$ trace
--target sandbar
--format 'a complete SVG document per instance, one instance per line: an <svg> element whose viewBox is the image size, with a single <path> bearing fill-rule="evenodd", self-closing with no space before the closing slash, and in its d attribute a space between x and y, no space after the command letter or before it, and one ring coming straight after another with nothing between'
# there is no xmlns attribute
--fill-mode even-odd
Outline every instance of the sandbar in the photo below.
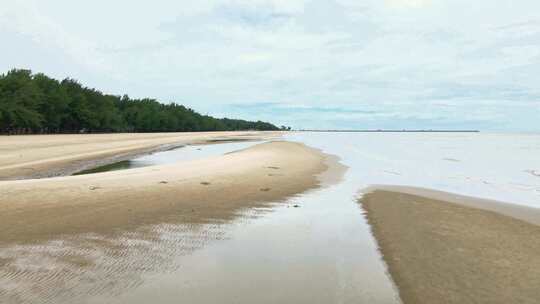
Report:
<svg viewBox="0 0 540 304"><path fill-rule="evenodd" d="M321 174L327 170L333 160L319 151L298 143L282 141L272 141L224 155L186 162L86 175L7 181L0 182L0 243L22 243L57 238L64 234L91 233L107 233L120 230L128 230L143 225L168 222L199 223L218 220L231 220L243 210L272 202L276 202L322 185Z"/></svg>
<svg viewBox="0 0 540 304"><path fill-rule="evenodd" d="M391 276L398 287L401 299L405 303L540 303L540 227L537 223L540 218L538 209L515 206L436 191L406 187L393 187L376 187L365 192L360 201L378 244Z"/></svg>

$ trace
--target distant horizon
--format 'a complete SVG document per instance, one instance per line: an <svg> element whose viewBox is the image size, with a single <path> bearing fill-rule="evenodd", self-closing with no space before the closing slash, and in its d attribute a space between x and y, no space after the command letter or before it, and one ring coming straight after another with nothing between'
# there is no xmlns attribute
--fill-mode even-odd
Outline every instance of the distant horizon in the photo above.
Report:
<svg viewBox="0 0 540 304"><path fill-rule="evenodd" d="M431 132L436 133L438 132L443 133L449 133L453 132L460 133L478 133L482 131L478 130L455 129L294 129L290 131L311 132L346 132L373 133L380 132L401 133L399 132L408 133L406 132L413 133L427 133Z"/></svg>

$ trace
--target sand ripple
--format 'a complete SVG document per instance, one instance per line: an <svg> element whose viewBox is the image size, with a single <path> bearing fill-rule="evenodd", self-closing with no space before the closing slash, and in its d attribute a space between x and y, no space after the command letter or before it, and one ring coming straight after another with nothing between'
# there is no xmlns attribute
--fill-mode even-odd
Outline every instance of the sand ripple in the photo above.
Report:
<svg viewBox="0 0 540 304"><path fill-rule="evenodd" d="M114 236L106 236L94 234L88 234L30 245L17 245L0 249L0 303L72 303L78 299L107 294L113 296L135 287L142 283L144 274L175 271L180 267L173 258L188 254L205 246L208 242L226 239L226 223L217 221L204 224L164 224L147 227L131 232L120 233Z"/></svg>

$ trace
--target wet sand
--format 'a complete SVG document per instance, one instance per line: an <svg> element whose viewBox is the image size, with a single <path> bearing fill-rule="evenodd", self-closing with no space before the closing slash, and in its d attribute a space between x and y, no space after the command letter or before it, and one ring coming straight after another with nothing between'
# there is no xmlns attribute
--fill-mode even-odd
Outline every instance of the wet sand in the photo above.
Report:
<svg viewBox="0 0 540 304"><path fill-rule="evenodd" d="M405 303L540 303L540 228L537 224L539 217L538 209L521 207L434 191L404 187L377 187L366 192L360 200L391 275L399 289L400 296Z"/></svg>
<svg viewBox="0 0 540 304"><path fill-rule="evenodd" d="M156 151L164 150L189 144L204 144L229 141L252 140L274 138L280 136L282 132L269 132L239 131L237 132L203 132L159 133L89 134L51 135L0 136L0 180L9 180L29 178L39 178L72 174L79 171L128 159Z"/></svg>
<svg viewBox="0 0 540 304"><path fill-rule="evenodd" d="M288 142L270 142L225 155L196 161L87 175L28 180L8 181L0 182L0 243L25 243L53 239L59 236L87 233L105 233L128 230L145 225L165 223L169 221L188 223L202 223L230 219L246 208L261 206L266 202L277 201L319 186L321 182L317 176L328 168L325 155L301 144Z"/></svg>

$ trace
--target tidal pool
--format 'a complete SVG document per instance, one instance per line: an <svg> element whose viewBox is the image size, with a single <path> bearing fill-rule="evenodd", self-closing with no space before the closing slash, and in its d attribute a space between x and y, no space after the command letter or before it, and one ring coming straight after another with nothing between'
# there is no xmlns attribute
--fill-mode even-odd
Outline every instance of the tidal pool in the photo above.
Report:
<svg viewBox="0 0 540 304"><path fill-rule="evenodd" d="M214 140L212 144L200 145L188 145L163 151L159 151L131 159L113 163L82 171L76 173L73 175L80 175L128 169L167 164L183 161L188 161L212 156L216 156L250 147L263 142L264 141L237 141L221 142L218 140Z"/></svg>

